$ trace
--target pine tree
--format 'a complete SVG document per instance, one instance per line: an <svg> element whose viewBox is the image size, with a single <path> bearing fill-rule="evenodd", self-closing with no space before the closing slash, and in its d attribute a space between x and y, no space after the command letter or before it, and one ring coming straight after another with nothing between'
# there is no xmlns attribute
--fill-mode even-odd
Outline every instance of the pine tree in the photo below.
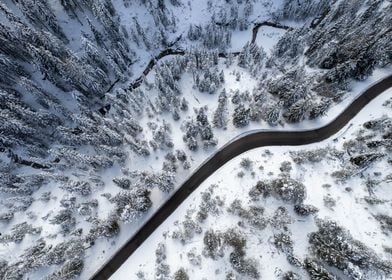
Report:
<svg viewBox="0 0 392 280"><path fill-rule="evenodd" d="M91 66L95 67L99 67L103 71L108 74L108 64L107 62L96 45L85 36L87 35L82 35L81 38L82 45L84 49L86 59Z"/></svg>
<svg viewBox="0 0 392 280"><path fill-rule="evenodd" d="M227 95L225 89L223 89L219 96L218 101L218 106L214 114L213 119L213 123L214 127L221 128L225 129L227 124L227 117L228 113L227 106Z"/></svg>
<svg viewBox="0 0 392 280"><path fill-rule="evenodd" d="M280 117L280 113L281 107L278 103L268 105L265 111L264 119L266 120L268 124L272 126L276 126L278 123Z"/></svg>
<svg viewBox="0 0 392 280"><path fill-rule="evenodd" d="M332 101L328 99L323 99L318 103L314 104L311 108L309 112L309 118L311 119L315 119L325 114L327 110L328 110L332 103Z"/></svg>
<svg viewBox="0 0 392 280"><path fill-rule="evenodd" d="M15 1L20 8L24 15L34 24L44 29L48 29L51 31L62 40L66 43L68 43L68 40L58 23L53 11L47 2L43 0L22 0L18 1Z"/></svg>
<svg viewBox="0 0 392 280"><path fill-rule="evenodd" d="M145 212L151 207L152 203L150 199L150 193L147 189L135 187L128 191L122 191L109 200L116 205L116 212L118 216L121 220L126 222L130 222L140 215Z"/></svg>
<svg viewBox="0 0 392 280"><path fill-rule="evenodd" d="M305 115L309 108L309 101L307 100L300 100L291 106L283 115L283 116L287 122L292 123L296 123L302 121L305 117Z"/></svg>
<svg viewBox="0 0 392 280"><path fill-rule="evenodd" d="M244 127L248 125L250 120L250 110L249 108L245 108L243 104L239 104L235 109L233 116L233 123L235 127L239 128Z"/></svg>

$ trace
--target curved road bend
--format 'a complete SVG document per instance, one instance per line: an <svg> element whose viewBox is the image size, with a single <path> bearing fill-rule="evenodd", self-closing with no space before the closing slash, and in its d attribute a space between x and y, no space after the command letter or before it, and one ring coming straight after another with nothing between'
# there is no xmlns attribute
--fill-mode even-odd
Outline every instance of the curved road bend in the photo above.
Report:
<svg viewBox="0 0 392 280"><path fill-rule="evenodd" d="M260 147L269 146L288 146L303 145L318 142L330 137L341 129L363 108L376 97L392 86L392 75L371 86L365 91L334 120L329 124L315 130L299 131L256 131L234 140L220 149L193 173L182 185L157 211L117 252L112 258L103 265L100 269L91 279L95 280L108 279L128 258L154 231L167 217L173 213L176 209L199 185L227 162L237 156L249 150Z"/></svg>

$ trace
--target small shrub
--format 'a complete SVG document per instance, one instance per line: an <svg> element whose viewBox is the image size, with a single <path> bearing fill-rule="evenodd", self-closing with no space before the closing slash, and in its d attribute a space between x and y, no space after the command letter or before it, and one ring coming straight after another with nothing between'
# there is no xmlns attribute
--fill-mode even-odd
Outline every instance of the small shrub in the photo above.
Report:
<svg viewBox="0 0 392 280"><path fill-rule="evenodd" d="M66 280L75 279L79 276L83 269L84 265L83 261L80 259L73 259L68 261L58 270L58 271L49 276L44 278L44 280Z"/></svg>
<svg viewBox="0 0 392 280"><path fill-rule="evenodd" d="M308 216L317 213L319 211L315 206L302 204L298 204L294 206L294 209L295 213L301 216Z"/></svg>
<svg viewBox="0 0 392 280"><path fill-rule="evenodd" d="M117 186L123 189L129 189L131 185L131 180L129 178L125 177L116 177L118 178L114 178L113 181Z"/></svg>
<svg viewBox="0 0 392 280"><path fill-rule="evenodd" d="M331 196L329 193L328 195L324 196L323 201L325 206L330 209L333 210L333 209L336 205L336 200L332 197Z"/></svg>
<svg viewBox="0 0 392 280"><path fill-rule="evenodd" d="M107 219L103 220L96 220L90 230L88 236L87 234L86 240L89 242L93 242L99 238L105 237L106 238L111 238L115 236L119 233L120 229L120 226L117 221L115 215L110 215Z"/></svg>
<svg viewBox="0 0 392 280"><path fill-rule="evenodd" d="M383 214L379 214L375 216L376 219L380 224L383 231L392 232L392 217Z"/></svg>
<svg viewBox="0 0 392 280"><path fill-rule="evenodd" d="M241 252L234 250L230 255L230 262L234 270L243 275L245 275L253 279L259 279L260 275L257 268L257 264L255 260L251 259L245 259L243 254Z"/></svg>
<svg viewBox="0 0 392 280"><path fill-rule="evenodd" d="M179 230L173 231L172 238L175 239L179 240L183 243L189 242L196 234L198 234L202 233L202 229L199 224L194 221L189 217L187 217L185 221L182 222L181 227Z"/></svg>
<svg viewBox="0 0 392 280"><path fill-rule="evenodd" d="M282 276L282 280L301 280L302 278L297 274L291 271L287 272Z"/></svg>
<svg viewBox="0 0 392 280"><path fill-rule="evenodd" d="M292 167L291 162L287 161L285 161L281 163L280 170L281 172L288 173L292 170Z"/></svg>
<svg viewBox="0 0 392 280"><path fill-rule="evenodd" d="M187 273L184 268L181 268L175 272L174 275L174 280L189 280L189 277Z"/></svg>
<svg viewBox="0 0 392 280"><path fill-rule="evenodd" d="M252 161L248 158L242 158L241 163L240 161L240 166L244 169L246 170L250 170L252 168L253 162L254 161Z"/></svg>
<svg viewBox="0 0 392 280"><path fill-rule="evenodd" d="M220 255L220 251L222 244L221 237L219 233L216 233L211 229L205 233L203 240L204 246L203 253L206 257L210 257L213 259L218 259L216 258Z"/></svg>
<svg viewBox="0 0 392 280"><path fill-rule="evenodd" d="M189 262L193 265L197 266L201 266L201 263L202 259L200 254L199 256L196 252L196 248L192 248L192 250L187 253L187 257Z"/></svg>
<svg viewBox="0 0 392 280"><path fill-rule="evenodd" d="M284 201L293 203L295 204L302 203L306 196L306 189L304 185L300 182L290 178L280 178L276 179L271 182L272 186L273 193L275 193L278 197Z"/></svg>
<svg viewBox="0 0 392 280"><path fill-rule="evenodd" d="M290 235L289 235L285 233L281 232L282 233L274 234L274 241L273 241L276 248L282 252L286 253L287 254L292 254L293 250L293 242L291 239Z"/></svg>
<svg viewBox="0 0 392 280"><path fill-rule="evenodd" d="M69 233L75 228L76 224L76 220L74 216L73 215L73 211L69 209L63 209L58 212L58 214L53 217L49 222L52 224L57 224L61 226L61 230L64 234L68 234Z"/></svg>
<svg viewBox="0 0 392 280"><path fill-rule="evenodd" d="M279 229L288 230L287 226L292 223L292 219L288 212L286 208L281 206L282 207L278 207L274 214L270 219L270 223L275 229Z"/></svg>
<svg viewBox="0 0 392 280"><path fill-rule="evenodd" d="M145 212L152 206L152 202L150 198L150 193L147 189L141 188L135 188L129 191L123 191L119 192L115 197L110 198L110 202L115 203L116 207L116 212L120 219L126 222L130 222L136 217L140 216L144 212Z"/></svg>
<svg viewBox="0 0 392 280"><path fill-rule="evenodd" d="M314 260L307 258L304 263L304 267L308 274L311 280L338 280L338 278L333 275L324 268L321 264Z"/></svg>
<svg viewBox="0 0 392 280"><path fill-rule="evenodd" d="M34 227L30 224L28 224L25 222L16 225L11 228L11 232L0 236L0 243L4 243L13 242L18 243L22 241L26 235L27 234L31 234L36 235L41 233L42 228L40 227Z"/></svg>

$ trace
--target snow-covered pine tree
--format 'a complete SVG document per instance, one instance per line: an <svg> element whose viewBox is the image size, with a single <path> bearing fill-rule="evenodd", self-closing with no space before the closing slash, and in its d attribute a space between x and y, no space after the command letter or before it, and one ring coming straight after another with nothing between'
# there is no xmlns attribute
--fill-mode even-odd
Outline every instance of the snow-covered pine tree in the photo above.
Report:
<svg viewBox="0 0 392 280"><path fill-rule="evenodd" d="M248 125L250 120L250 109L245 107L243 104L239 104L235 109L234 113L233 114L233 125L238 128L244 127Z"/></svg>
<svg viewBox="0 0 392 280"><path fill-rule="evenodd" d="M228 100L227 96L226 91L227 90L223 89L220 94L218 100L218 106L214 113L213 119L213 123L214 127L221 128L225 129L227 124L227 119L228 113L227 104Z"/></svg>

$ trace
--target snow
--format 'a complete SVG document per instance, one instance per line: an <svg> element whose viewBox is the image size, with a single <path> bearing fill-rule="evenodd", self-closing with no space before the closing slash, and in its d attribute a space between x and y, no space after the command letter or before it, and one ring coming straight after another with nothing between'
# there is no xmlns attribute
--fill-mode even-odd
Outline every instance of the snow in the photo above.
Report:
<svg viewBox="0 0 392 280"><path fill-rule="evenodd" d="M241 51L244 45L251 40L251 30L245 30L239 31L241 30L237 30L232 33L231 42L231 47L229 50L233 52L240 51Z"/></svg>
<svg viewBox="0 0 392 280"><path fill-rule="evenodd" d="M233 139L256 130L292 130L311 129L324 125L333 119L345 108L370 84L388 75L392 71L392 67L377 70L366 81L353 83L351 92L342 103L334 105L327 115L315 121L305 121L301 124L280 126L272 128L264 122L256 123L252 122L248 127L240 129L234 127L230 119L226 130L215 130L214 132L219 141L217 147L206 150L202 149L195 153L190 153L192 167L188 170L180 170L177 176L176 187L178 188L185 179L215 152ZM59 230L59 225L53 225L40 218L50 214L49 219L61 209L60 201L66 192L60 188L60 182L44 186L33 194L34 201L26 212L37 213L38 217L32 219L28 218L26 213L16 213L14 219L10 223L2 225L2 232L9 232L12 226L25 220L32 222L34 226L43 226L42 236L48 244L57 244L68 238L59 234L54 236ZM86 264L80 279L87 279L107 260L116 252L171 195L162 192L153 188L151 195L153 207L140 218L129 224L121 224L121 231L117 237L109 240L99 239L94 246L86 250ZM226 0L217 1L197 0L178 7L167 4L176 19L176 30L167 31L169 42L182 35L182 39L175 47L188 48L192 47L192 43L185 39L190 23L205 26L210 20L213 13L225 8ZM176 148L189 152L182 139L183 135L181 124L185 119L194 117L193 107L198 108L208 105L207 113L210 121L216 108L219 91L215 94L210 95L191 88L192 78L190 74L184 74L180 81L181 91L190 103L188 112L181 115L182 119L175 123L169 114L163 114L156 117L158 125L167 120L172 130L171 136ZM66 13L60 5L60 1L56 0L49 3L53 9L59 22L70 41L68 47L79 57L83 54L80 37L81 32L89 32L89 28L85 20L85 16L81 16L82 25ZM100 195L107 193L115 195L120 189L113 183L112 179L123 174L121 168L116 165L101 173L105 187L94 186L92 195L87 198L78 198L80 203L92 199L98 199L97 217L104 220L113 209L113 204ZM113 3L124 27L129 32L134 26L133 17L137 18L142 26L150 36L156 27L153 19L143 6L132 0L129 7L125 7L123 0L115 0ZM234 64L227 68L224 64L224 60L220 59L218 69L223 69L225 76L224 87L228 90L239 90L252 92L258 81L245 70ZM162 50L155 46L148 51L131 41L130 46L135 52L134 63L127 74L128 81L117 83L113 90L123 88L141 74L147 62ZM42 77L40 72L32 69L32 78L51 94L57 97L68 110L76 114L79 110L77 100L79 93L75 91L65 94ZM149 157L131 156L126 164L127 169L141 171L160 171L167 151L156 151ZM270 54L273 47L284 33L284 30L264 26L259 29L256 43ZM280 7L283 0L277 1L262 1L254 6L254 11L249 20L251 24L271 19L271 13ZM0 256L9 256L9 261L17 261L20 254L34 243L35 237L28 235L20 244L0 244ZM252 29L241 31L233 30L231 46L227 46L229 51L239 51L251 38ZM138 120L144 129L144 139L151 140L152 134L147 127L147 122L152 120L142 115ZM62 175L75 179L84 179L89 177L89 172L72 173L64 171ZM77 226L83 228L85 234L90 228L92 223L85 221L83 217L77 217ZM52 267L45 271L41 270L31 273L30 278L40 278L56 269ZM37 199L44 193L50 191L52 199L48 202L43 202ZM24 17L10 0L4 1L19 16ZM39 172L27 167L18 169L24 174ZM156 94L154 90L145 90L152 102ZM309 198L319 203L322 198L314 194ZM85 152L93 150L92 147L79 147L78 149ZM147 78L150 82L154 80L154 71L151 71ZM1 161L7 163L6 153L0 153ZM290 26L301 26L298 22L283 22ZM228 109L232 113L235 107L229 100ZM280 262L285 260L282 256L276 255L271 258L278 258ZM235 80L237 71L241 73L240 81ZM101 24L93 20L93 24L99 29ZM207 263L213 272L215 263ZM227 196L240 194L234 190ZM231 221L223 221L222 228ZM19 150L18 154L23 156L23 150ZM245 177L240 183L247 182ZM25 100L30 105L32 100ZM273 275L266 275L269 280ZM207 6L209 1L213 7ZM304 241L301 246L307 246ZM7 21L0 18L0 22ZM89 14L90 19L95 18ZM342 195L343 199L349 199ZM343 220L350 217L342 217Z"/></svg>
<svg viewBox="0 0 392 280"><path fill-rule="evenodd" d="M205 181L173 213L138 249L116 272L110 279L123 279L128 278L140 270L147 272L147 279L154 274L154 251L158 243L164 241L167 247L167 262L171 268L172 273L182 266L186 268L191 278L205 279L223 278L223 275L214 275L215 270L226 271L230 264L222 262L215 262L208 258L203 258L201 268L190 265L186 260L186 253L194 247L200 255L203 244L202 235L197 235L189 242L184 245L163 235L171 232L175 229L174 222L183 220L188 209L196 209L200 202L202 192L206 191L213 183L219 185L214 193L226 199L226 207L235 198L240 198L245 203L244 208L248 202L246 196L250 187L254 185L257 181L269 178L268 172L273 172L275 177L279 172L280 162L287 160L292 162L289 151L309 150L328 147L341 147L343 142L355 136L354 132L360 130L364 122L384 116L392 117L390 109L381 105L387 100L392 98L392 89L389 89L370 103L340 131L346 131L343 136L340 132L324 141L304 146L286 147L268 147L258 148L247 152L228 162ZM362 184L363 180L357 176L350 179L346 185L337 184L330 176L331 172L340 168L338 161L325 160L315 164L309 164L304 167L293 164L291 177L302 181L306 187L307 197L304 203L313 205L320 209L318 218L330 218L345 226L354 238L363 242L382 257L386 257L383 246L392 246L392 240L380 231L379 225L372 215L375 209L369 210L366 204L360 198L367 194ZM254 256L261 264L262 279L273 279L277 276L276 267L285 272L288 264L283 254L277 253L271 244L262 236L269 236L264 233L258 239L252 232L248 232L247 249L248 256ZM289 226L295 240L294 251L299 257L303 257L307 250L307 233L317 230L313 222L299 219ZM215 230L223 230L236 225L236 219L227 215L210 216L203 225L204 231L211 227ZM254 162L253 167L256 172L255 179L248 172L243 178L239 178L235 175L241 170L239 164L242 158L249 158ZM337 201L336 208L332 210L323 206L323 198L329 192ZM263 205L267 214L282 203L275 200L269 200ZM371 169L385 175L388 170L387 164L383 161L377 164ZM384 191L382 198L388 200L392 199L392 194ZM329 190L320 186L325 183L332 184ZM267 149L272 152L272 156L262 156ZM353 187L351 193L344 190L348 186ZM256 170L259 165L263 165L264 171ZM380 189L388 188L388 183L384 183ZM383 209L390 214L390 210Z"/></svg>
<svg viewBox="0 0 392 280"><path fill-rule="evenodd" d="M213 130L218 140L218 146L206 150L201 148L196 152L189 154L191 159L191 168L188 170L182 170L176 174L176 189L205 161L210 157L219 149L233 140L243 135L257 131L280 130L296 131L301 130L315 129L325 125L334 119L370 85L383 78L388 76L392 68L386 68L382 69L376 69L370 77L364 81L351 83L351 90L346 96L343 102L336 104L328 111L326 115L315 120L306 120L297 124L284 124L284 126L271 127L267 123L263 122L259 123L251 122L249 126L242 128L236 128L229 119L228 125L226 130ZM188 151L186 144L182 141L183 133L180 125L184 120L195 116L192 107L199 108L207 105L208 109L207 114L210 121L216 108L219 91L212 95L205 93L201 93L197 90L190 87L192 83L192 76L189 74L185 74L181 77L180 84L180 88L189 103L189 110L183 115L181 121L174 122L170 114L163 114L155 119L158 124L164 120L170 124L172 132L171 135L176 149L182 149ZM122 244L124 244L171 195L163 193L158 190L153 190L151 196L153 204L150 210L139 219L132 223L123 225L119 235L116 239L115 243L108 246L107 242L101 241L102 247L98 242L89 253L87 259L92 265L84 269L81 278L92 274L100 264L119 249ZM224 66L224 60L221 58L218 69L223 69L225 76L225 82L224 87L227 91L239 89L242 93L247 90L252 93L253 88L257 85L257 81L246 71L234 64L228 67ZM133 170L145 170L156 171L161 169L166 152L157 150L152 157L131 159L128 164L129 168ZM147 127L147 122L152 120L145 117L139 120L141 127ZM118 187L111 188L112 183L108 181L108 186L104 188L106 193L111 190L118 192ZM154 70L146 78L149 83L154 82ZM228 108L229 112L233 112L235 106L230 101L230 94L229 97ZM149 91L149 99L154 100L155 93L154 90ZM236 80L235 72L241 72L241 77L240 81ZM148 131L145 136L146 139L152 139ZM104 254L97 254L104 249ZM100 204L104 199L102 197L99 200ZM272 41L263 41L272 44ZM111 173L110 178L114 177ZM111 206L106 202L109 208Z"/></svg>
<svg viewBox="0 0 392 280"><path fill-rule="evenodd" d="M256 39L256 44L259 46L263 47L263 48L269 56L270 55L273 48L286 31L284 30L268 26L262 26L261 28L260 26Z"/></svg>
<svg viewBox="0 0 392 280"><path fill-rule="evenodd" d="M147 213L132 223L121 225L121 230L115 241L109 244L106 240L97 240L96 244L87 251L86 261L91 264L85 267L80 277L82 279L92 275L97 269L101 265L126 242L171 195L164 193L154 188L151 193L152 206ZM218 93L211 95L194 90L189 86L192 82L191 74L184 74L180 81L181 88L189 103L189 109L179 122L174 122L171 116L163 114L157 117L158 124L164 121L169 122L172 131L171 135L176 149L188 150L182 139L183 133L180 125L184 119L194 117L193 107L199 108L205 105L210 105L207 112L210 122L217 103ZM190 1L191 8L185 7L172 7L177 17L179 29L172 35L172 39L182 34L186 34L189 21L196 23L202 19L207 19L211 11L207 9L206 1L195 2ZM228 68L223 66L224 61L220 60L219 68L223 68L225 75L225 88L233 90L239 89L251 91L256 85L256 80L245 71L234 65ZM157 150L151 157L140 157L129 159L127 165L130 170L137 170L156 171L161 169L166 151ZM190 157L191 161L191 168L178 173L176 180L177 187L204 161L208 159L216 149L200 150L196 153L192 153ZM255 124L243 129L238 129L229 121L227 130L220 132L217 136L219 140L217 148L222 146L233 138L237 134L261 127ZM132 15L128 14L129 10L122 8L121 2L115 4L117 9L121 11L120 16L125 25L133 26L131 19L134 15L146 22L139 22L143 26L151 26L152 20L142 16L143 10L136 8L132 11ZM239 51L245 43L251 39L252 29L242 31L233 31L231 51ZM106 179L104 192L109 192L113 195L118 192L118 187L112 182L112 178L122 174L119 168L111 168L104 173L102 177ZM99 190L93 197L99 201L99 215L102 219L114 206L101 196L103 190ZM144 69L145 62L151 59L151 55L138 50L139 61L133 67L133 77L137 77ZM261 42L267 49L272 47L282 33L279 31L273 32L273 28L269 28L267 32L261 33L263 37L269 38ZM276 6L255 5L255 14L260 13L264 15L256 19L250 19L254 22L268 19L270 12ZM140 125L145 129L150 119L144 117L139 120ZM152 139L151 131L144 129L144 139ZM154 70L146 77L149 82L154 82ZM236 81L235 71L241 71L241 81ZM149 92L149 100L154 101L154 92ZM233 110L234 106L229 101L229 110ZM116 87L125 87L120 82ZM259 32L265 30L261 27ZM162 60L170 59L170 56Z"/></svg>

